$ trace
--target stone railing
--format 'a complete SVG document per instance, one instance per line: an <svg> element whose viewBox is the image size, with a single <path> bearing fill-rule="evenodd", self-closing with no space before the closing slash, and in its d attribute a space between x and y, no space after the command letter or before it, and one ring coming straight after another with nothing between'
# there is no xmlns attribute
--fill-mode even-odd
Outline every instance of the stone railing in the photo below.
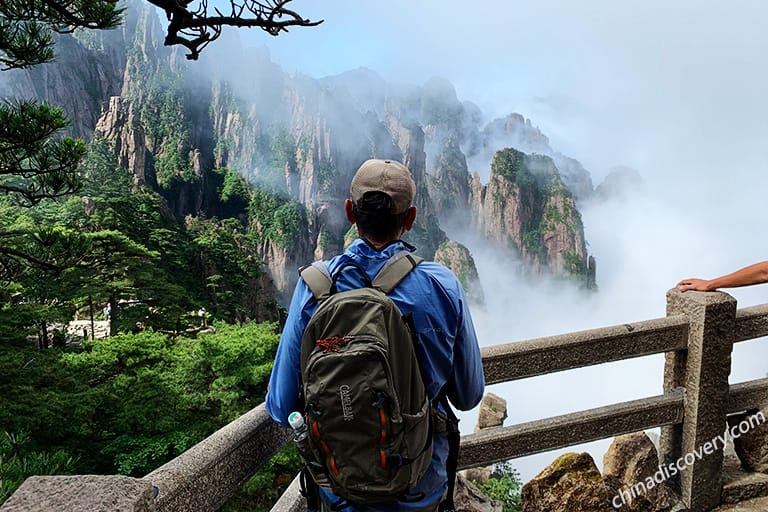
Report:
<svg viewBox="0 0 768 512"><path fill-rule="evenodd" d="M768 304L736 311L736 300L724 293L679 292L673 289L667 295L667 318L663 318L487 347L482 352L487 384L492 384L658 353L665 353L664 394L506 427L490 429L463 436L459 463L460 469L483 466L500 461L661 426L660 450L664 463L671 463L722 433L727 415L768 403L768 378L728 385L733 343L768 335ZM262 405L230 424L170 462L141 479L116 476L32 477L1 507L0 512L90 511L175 512L216 510L289 439L289 432L271 422ZM672 483L691 512L704 512L720 504L722 450L695 461ZM298 511L304 508L294 482L272 511Z"/></svg>

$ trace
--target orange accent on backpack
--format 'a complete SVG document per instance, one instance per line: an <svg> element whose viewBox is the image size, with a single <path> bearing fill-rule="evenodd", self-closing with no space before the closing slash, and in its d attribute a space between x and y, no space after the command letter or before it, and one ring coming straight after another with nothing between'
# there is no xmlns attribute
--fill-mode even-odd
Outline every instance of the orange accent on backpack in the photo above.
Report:
<svg viewBox="0 0 768 512"><path fill-rule="evenodd" d="M349 336L334 336L329 338L316 340L317 345L322 348L322 352L326 353L330 351L334 352L338 352L340 346L346 344L351 337Z"/></svg>

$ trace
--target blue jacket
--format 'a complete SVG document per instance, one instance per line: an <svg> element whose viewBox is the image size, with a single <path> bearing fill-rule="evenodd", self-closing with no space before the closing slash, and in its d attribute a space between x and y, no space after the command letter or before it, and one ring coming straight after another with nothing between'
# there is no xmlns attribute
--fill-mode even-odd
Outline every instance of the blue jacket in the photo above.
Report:
<svg viewBox="0 0 768 512"><path fill-rule="evenodd" d="M447 384L447 395L451 403L460 410L469 410L478 404L484 392L484 376L478 343L463 290L456 276L444 266L437 263L424 261L413 270L389 295L404 315L411 311L424 356L421 361L422 371L430 398L434 399L442 387ZM266 408L274 420L287 427L287 415L299 408L301 385L300 355L302 335L317 305L307 285L300 279L296 287L278 349L266 398ZM431 466L413 490L412 494L423 493L424 499L414 502L387 502L365 507L358 505L344 510L365 510L388 511L419 509L434 503L443 495L447 487L447 478L445 466L448 450L447 437L436 435ZM359 238L344 253L325 262L331 274L350 258L363 268L372 279L391 256L403 249L414 250L411 246L399 241L378 250ZM339 291L363 286L362 277L353 269L345 270L337 284ZM339 499L321 489L327 502L332 503Z"/></svg>

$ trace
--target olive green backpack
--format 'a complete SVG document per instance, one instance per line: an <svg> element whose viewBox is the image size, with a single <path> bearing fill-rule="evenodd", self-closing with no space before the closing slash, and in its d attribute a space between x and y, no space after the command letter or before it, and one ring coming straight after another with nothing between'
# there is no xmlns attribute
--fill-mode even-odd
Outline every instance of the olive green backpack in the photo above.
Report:
<svg viewBox="0 0 768 512"><path fill-rule="evenodd" d="M363 269L350 260L331 276L322 261L301 269L300 274L311 290L319 305L303 334L301 352L302 387L311 451L307 465L315 482L351 502L370 503L401 498L407 490L416 484L430 465L433 445L432 409L422 377L414 345L415 337L411 322L387 295L422 261L406 250L394 255L371 282ZM363 288L337 292L336 281L344 268L350 272L356 269L362 274L365 284Z"/></svg>

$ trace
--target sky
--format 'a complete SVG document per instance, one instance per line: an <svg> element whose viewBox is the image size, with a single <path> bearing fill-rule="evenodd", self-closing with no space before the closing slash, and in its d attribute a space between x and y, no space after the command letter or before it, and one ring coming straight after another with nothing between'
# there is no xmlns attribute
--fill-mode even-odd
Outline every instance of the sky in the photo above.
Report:
<svg viewBox="0 0 768 512"><path fill-rule="evenodd" d="M599 292L589 296L555 283L524 284L505 274L505 260L481 247L471 247L486 290L495 290L492 302L473 311L482 346L659 317L665 315L665 292L683 277L714 277L768 257L768 242L763 231L768 177L768 78L768 4L757 0L663 2L658 0L529 1L491 0L479 3L434 0L373 2L293 0L291 6L306 17L326 20L317 28L295 28L275 39L253 30L237 33L246 45L268 45L273 60L287 71L319 78L359 67L370 68L392 83L421 84L435 75L453 82L460 100L475 102L490 119L518 111L549 136L553 148L584 163L597 186L614 165L627 165L639 171L644 185L625 197L602 203L581 205L589 251L597 258ZM657 356L497 385L488 389L508 399L509 415L506 425L661 393L662 357ZM737 344L731 383L767 376L767 339ZM730 290L740 307L768 302L768 285ZM556 456L551 453L515 461L525 481L532 477ZM585 446L600 465L608 441ZM462 415L465 432L473 427L477 412Z"/></svg>

